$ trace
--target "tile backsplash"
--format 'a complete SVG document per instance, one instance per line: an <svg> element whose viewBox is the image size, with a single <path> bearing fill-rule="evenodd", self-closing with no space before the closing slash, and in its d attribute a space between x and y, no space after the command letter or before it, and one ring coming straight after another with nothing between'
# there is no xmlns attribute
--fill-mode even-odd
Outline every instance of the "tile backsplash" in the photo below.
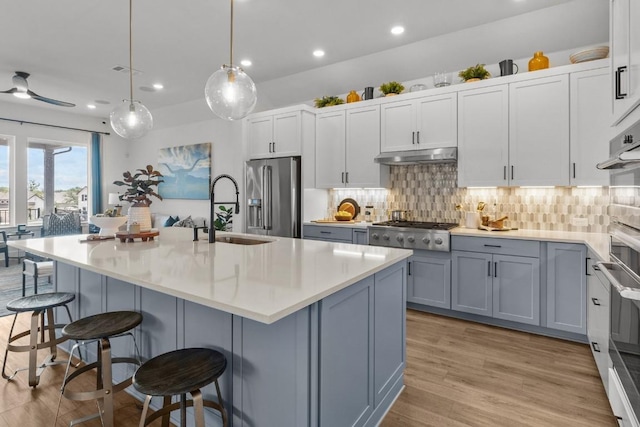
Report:
<svg viewBox="0 0 640 427"><path fill-rule="evenodd" d="M494 218L508 215L507 226L525 229L596 232L607 232L609 223L608 207L609 203L609 187L564 187L542 188L509 187L487 188L457 188L457 164L422 164L421 165L391 166L391 189L339 189L329 190L329 209L334 209L343 198L350 197L358 201L364 214L365 205L374 205L374 221L386 220L391 210L398 209L411 211L413 219L423 221L460 222L465 211L474 211L479 202L486 202L486 207L484 212ZM456 211L456 205L460 205L462 209ZM582 225L586 219L587 226Z"/></svg>

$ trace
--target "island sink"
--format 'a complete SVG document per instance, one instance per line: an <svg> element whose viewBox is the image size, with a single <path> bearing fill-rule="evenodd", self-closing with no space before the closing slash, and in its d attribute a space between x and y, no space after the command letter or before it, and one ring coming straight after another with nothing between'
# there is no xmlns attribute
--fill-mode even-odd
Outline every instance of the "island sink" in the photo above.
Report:
<svg viewBox="0 0 640 427"><path fill-rule="evenodd" d="M215 238L216 243L217 242L234 244L245 245L255 245L267 243L271 243L271 241L263 240L252 239L240 237L230 236L220 236Z"/></svg>

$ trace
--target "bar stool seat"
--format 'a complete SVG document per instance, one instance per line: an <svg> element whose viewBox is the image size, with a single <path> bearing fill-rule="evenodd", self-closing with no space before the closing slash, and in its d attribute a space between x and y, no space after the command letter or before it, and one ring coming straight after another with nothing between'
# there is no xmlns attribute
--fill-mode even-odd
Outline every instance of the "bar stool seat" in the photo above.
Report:
<svg viewBox="0 0 640 427"><path fill-rule="evenodd" d="M194 406L196 427L204 427L204 406L214 408L220 412L223 420L223 426L227 426L227 416L222 401L218 380L225 370L227 365L226 357L218 351L206 348L188 348L174 351L157 356L144 363L136 372L133 377L133 386L140 392L147 395L142 412L140 426L146 426L159 417L163 417L164 425L168 425L170 412L181 409L181 426L186 426L186 407ZM203 399L200 388L215 382L218 402ZM151 415L147 416L148 409L152 396L164 396L164 404L162 408ZM180 395L180 402L171 404L171 398L175 395ZM186 393L191 393L193 400L186 400Z"/></svg>
<svg viewBox="0 0 640 427"><path fill-rule="evenodd" d="M38 385L41 374L47 366L65 363L68 361L55 361L57 354L57 345L67 340L66 336L56 337L55 329L61 329L63 325L54 323L53 309L61 306L65 308L70 322L73 320L67 304L75 300L75 293L54 292L18 298L6 304L6 309L15 313L14 319L10 331L3 364L2 373L3 378L11 381L19 371L29 370L29 385L34 388ZM6 375L5 370L7 358L9 351L16 352L29 352L29 366L25 368L19 368L10 376ZM14 329L18 314L32 311L30 329L13 335ZM50 354L41 364L37 365L37 350L50 348ZM30 336L29 345L16 345L11 343L26 336ZM46 336L46 330L49 334L48 340ZM40 331L42 338L38 341ZM47 320L45 325L45 316Z"/></svg>
<svg viewBox="0 0 640 427"><path fill-rule="evenodd" d="M72 421L71 425L79 424L94 418L100 418L105 427L114 427L113 394L126 388L132 383L132 377L128 377L119 383L113 384L112 368L113 364L122 363L134 364L140 366L141 362L137 345L131 331L142 322L143 317L140 313L133 311L117 311L93 315L71 322L62 329L62 335L68 339L79 341L71 350L71 356L80 345L97 342L98 349L96 361L76 369L73 373L69 374L69 364L67 368L61 390L60 401L63 396L68 399L78 401L97 400L98 408L98 413ZM112 357L110 339L126 335L132 337L135 348L136 357ZM79 376L94 369L97 371L97 381L95 390L83 391L67 390L67 385Z"/></svg>

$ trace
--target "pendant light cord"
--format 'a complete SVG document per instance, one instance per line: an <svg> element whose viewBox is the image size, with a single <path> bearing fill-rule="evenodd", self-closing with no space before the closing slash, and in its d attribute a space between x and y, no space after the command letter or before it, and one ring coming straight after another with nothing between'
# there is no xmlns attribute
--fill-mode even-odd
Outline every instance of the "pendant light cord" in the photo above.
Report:
<svg viewBox="0 0 640 427"><path fill-rule="evenodd" d="M230 17L231 17L230 22L230 61L229 66L232 67L233 65L233 49L234 19L234 0L231 0Z"/></svg>
<svg viewBox="0 0 640 427"><path fill-rule="evenodd" d="M130 103L133 104L133 81L132 50L132 4L133 0L129 0L129 63L130 85Z"/></svg>

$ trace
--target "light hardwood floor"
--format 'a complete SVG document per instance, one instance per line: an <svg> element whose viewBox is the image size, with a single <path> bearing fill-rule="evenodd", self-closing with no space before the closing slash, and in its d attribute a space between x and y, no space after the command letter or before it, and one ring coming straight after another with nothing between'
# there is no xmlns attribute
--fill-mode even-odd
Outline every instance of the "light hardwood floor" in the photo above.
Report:
<svg viewBox="0 0 640 427"><path fill-rule="evenodd" d="M407 368L405 372L405 389L383 422L381 427L466 426L616 426L601 382L589 348L585 345L408 310L407 315ZM34 427L53 426L60 385L64 371L63 365L45 369L38 387L34 389L28 386L25 372L19 373L14 381L0 380L0 427ZM138 426L140 411L136 401L124 392L117 395L116 421L119 427ZM95 412L95 404L63 401L57 427L67 426L70 420ZM4 353L12 316L0 317L0 355ZM12 353L8 359L8 369L26 365L26 353ZM20 330L27 327L29 318L26 313L19 317ZM95 420L82 426L100 426Z"/></svg>
<svg viewBox="0 0 640 427"><path fill-rule="evenodd" d="M409 310L407 314L407 367L405 371L405 389L383 422L382 427L433 426L617 426L589 347L585 345Z"/></svg>

